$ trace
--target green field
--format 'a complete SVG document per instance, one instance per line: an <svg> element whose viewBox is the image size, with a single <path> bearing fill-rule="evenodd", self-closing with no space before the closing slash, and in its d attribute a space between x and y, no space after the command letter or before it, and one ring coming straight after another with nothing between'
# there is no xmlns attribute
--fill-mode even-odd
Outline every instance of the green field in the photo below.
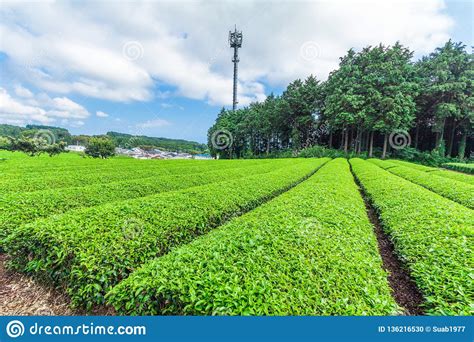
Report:
<svg viewBox="0 0 474 342"><path fill-rule="evenodd" d="M395 160L309 158L246 160L139 160L124 158L101 160L83 158L76 154L30 157L18 153L0 152L0 250L7 255L9 268L68 295L70 307L88 311L103 307L113 308L116 314L147 315L395 315L408 313L396 296L398 289L389 279L392 271L385 266L374 226L380 226L384 237L393 243L400 270L407 273L422 297L419 310L430 315L472 315L474 311L474 273L473 269L474 223L474 176Z"/></svg>
<svg viewBox="0 0 474 342"><path fill-rule="evenodd" d="M474 174L474 164L470 163L471 164L457 163L447 163L442 165L444 166L442 167L453 170L470 174Z"/></svg>

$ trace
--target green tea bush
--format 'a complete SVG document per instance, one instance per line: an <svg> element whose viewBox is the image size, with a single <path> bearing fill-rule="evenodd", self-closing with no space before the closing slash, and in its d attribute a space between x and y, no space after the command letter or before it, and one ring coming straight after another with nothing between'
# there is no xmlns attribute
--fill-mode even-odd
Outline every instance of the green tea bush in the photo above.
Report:
<svg viewBox="0 0 474 342"><path fill-rule="evenodd" d="M423 294L425 301L425 309L428 314L445 315L473 315L472 304L474 300L473 292L474 286L473 270L474 222L474 211L411 182L390 173L369 162L358 159L350 159L352 169L378 213L385 231L390 235L398 255L408 268L412 277Z"/></svg>
<svg viewBox="0 0 474 342"><path fill-rule="evenodd" d="M474 174L474 164L456 163L446 163L442 165L443 167L457 171L466 173L470 174Z"/></svg>
<svg viewBox="0 0 474 342"><path fill-rule="evenodd" d="M294 165L261 175L249 175L243 178L210 184L178 191L173 191L146 197L107 204L90 208L77 210L43 219L16 228L5 241L5 249L11 256L11 266L29 273L66 288L74 305L84 305L89 309L95 304L103 304L105 293L145 262L157 256L165 254L172 248L189 242L198 236L206 233L232 217L248 211L293 186L313 173L317 168L326 163L328 159L304 160Z"/></svg>
<svg viewBox="0 0 474 342"><path fill-rule="evenodd" d="M380 160L370 159L371 162L387 170L391 173L401 177L426 188L438 194L461 204L471 209L474 209L474 185L467 184L459 181L438 176L432 172L427 172L419 171L415 169Z"/></svg>
<svg viewBox="0 0 474 342"><path fill-rule="evenodd" d="M441 177L448 178L458 181L474 185L474 178L473 176L456 172L429 167L417 164L407 162L398 160L390 160L389 159L390 163L408 167L424 172L428 172Z"/></svg>
<svg viewBox="0 0 474 342"><path fill-rule="evenodd" d="M0 242L16 227L36 219L66 212L70 210L85 207L91 207L106 203L153 195L162 192L171 191L232 179L236 179L244 177L251 173L258 174L269 172L284 167L297 164L303 160L276 160L272 163L263 163L255 165L249 165L242 163L242 167L228 168L225 163L213 166L213 171L208 171L205 167L201 173L185 173L174 175L158 175L151 177L126 181L67 188L30 192L8 194L0 198Z"/></svg>
<svg viewBox="0 0 474 342"><path fill-rule="evenodd" d="M162 166L156 166L152 164L136 165L126 168L115 167L93 172L85 170L76 170L65 172L55 172L43 174L29 174L24 177L12 175L0 178L0 194L7 194L17 192L26 192L82 186L94 184L99 184L150 177L157 177L162 175L187 174L208 170L212 170L216 168L216 164L203 161L202 165L199 161L195 161L189 164L177 163L159 164ZM235 163L224 163L217 166L221 169L228 168L239 165ZM253 163L248 165L256 165L259 161L249 161Z"/></svg>
<svg viewBox="0 0 474 342"><path fill-rule="evenodd" d="M176 315L384 315L397 313L398 309L391 295L386 272L382 270L382 264L372 226L368 219L365 206L345 159L337 159L323 166L314 176L287 192L247 214L235 219L191 243L174 250L169 254L149 262L115 287L108 295L108 301L120 314L145 315L165 314Z"/></svg>

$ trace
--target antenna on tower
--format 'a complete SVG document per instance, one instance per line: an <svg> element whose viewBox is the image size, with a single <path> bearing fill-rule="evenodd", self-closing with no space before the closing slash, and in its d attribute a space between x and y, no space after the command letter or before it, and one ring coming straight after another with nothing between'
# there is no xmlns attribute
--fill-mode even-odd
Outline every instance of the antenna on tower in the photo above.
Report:
<svg viewBox="0 0 474 342"><path fill-rule="evenodd" d="M235 111L238 102L237 99L237 85L238 65L239 59L238 54L238 50L242 45L242 37L243 39L242 31L237 31L236 27L235 25L234 31L229 31L229 41L230 47L234 49L234 53L232 61L234 64L233 87L233 111Z"/></svg>

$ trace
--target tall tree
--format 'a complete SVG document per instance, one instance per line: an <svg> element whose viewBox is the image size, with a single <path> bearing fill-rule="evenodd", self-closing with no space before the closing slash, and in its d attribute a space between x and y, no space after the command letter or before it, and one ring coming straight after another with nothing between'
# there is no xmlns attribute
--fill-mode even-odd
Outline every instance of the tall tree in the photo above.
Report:
<svg viewBox="0 0 474 342"><path fill-rule="evenodd" d="M452 154L455 135L457 129L461 129L462 135L461 141L465 140L469 130L467 123L472 121L472 107L473 71L474 67L472 55L468 53L462 43L455 43L450 40L442 47L437 49L427 57L424 57L418 64L418 71L423 83L423 90L422 95L426 104L420 109L431 114L433 119L432 131L436 133L435 150L443 157L446 152L446 134L448 138L449 153ZM446 133L447 126L451 129Z"/></svg>

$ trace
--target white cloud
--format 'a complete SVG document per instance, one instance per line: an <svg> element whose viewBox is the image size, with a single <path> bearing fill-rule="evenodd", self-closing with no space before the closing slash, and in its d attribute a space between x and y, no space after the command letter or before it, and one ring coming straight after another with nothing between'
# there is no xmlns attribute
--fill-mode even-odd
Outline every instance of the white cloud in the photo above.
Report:
<svg viewBox="0 0 474 342"><path fill-rule="evenodd" d="M150 120L140 123L136 124L137 128L144 129L153 128L157 128L171 125L172 124L168 121L164 119L156 118L157 119Z"/></svg>
<svg viewBox="0 0 474 342"><path fill-rule="evenodd" d="M231 52L227 40L228 28L235 22L244 34L239 67L239 98L240 106L265 97L264 85L283 86L296 78L303 78L312 73L323 79L337 66L339 58L351 47L359 48L380 43L391 44L399 40L420 54L427 53L448 39L453 22L443 11L444 0L368 0L362 1L326 0L302 2L288 1L255 1L233 2L190 1L184 6L179 2L99 2L92 6L71 2L60 2L20 5L13 3L3 4L0 10L2 16L0 50L8 54L23 82L30 82L44 91L66 94L74 93L115 101L145 101L154 96L169 96L169 90L153 90L156 85L164 84L175 88L174 94L219 105L232 103L232 75ZM302 47L311 41L317 52L312 58L302 55Z"/></svg>
<svg viewBox="0 0 474 342"><path fill-rule="evenodd" d="M60 120L61 124L72 126L79 126L85 124L81 119L87 118L90 114L84 107L65 97L60 97L50 98L46 93L34 94L28 89L19 86L14 89L18 97L27 93L29 98L21 97L15 98L10 95L6 89L0 87L0 123L23 125L30 123L52 124Z"/></svg>
<svg viewBox="0 0 474 342"><path fill-rule="evenodd" d="M14 89L15 90L15 94L20 97L27 98L31 98L33 97L33 93L28 89L20 85L16 85Z"/></svg>
<svg viewBox="0 0 474 342"><path fill-rule="evenodd" d="M97 111L96 114L97 118L98 117L104 118L109 116L108 114L102 111Z"/></svg>

